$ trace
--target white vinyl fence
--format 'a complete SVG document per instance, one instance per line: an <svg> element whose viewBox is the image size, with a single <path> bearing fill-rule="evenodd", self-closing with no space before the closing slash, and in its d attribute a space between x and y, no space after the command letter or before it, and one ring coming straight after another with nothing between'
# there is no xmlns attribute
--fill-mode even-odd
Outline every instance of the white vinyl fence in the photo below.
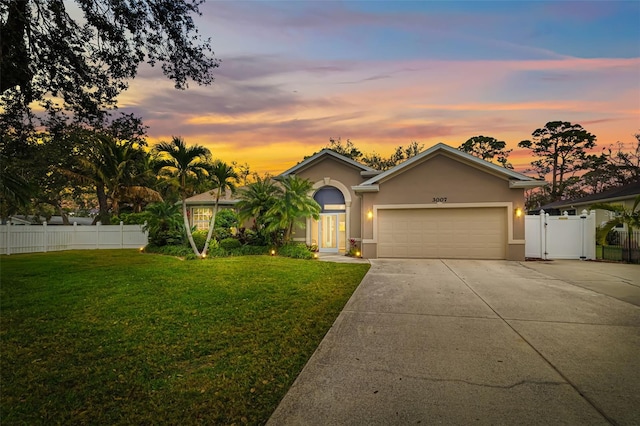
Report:
<svg viewBox="0 0 640 426"><path fill-rule="evenodd" d="M139 248L146 246L148 242L148 233L142 230L142 225L124 225L121 221L120 225L112 225L78 226L74 222L74 226L49 226L45 223L41 225L0 225L0 254L11 254L56 251L79 249L106 249Z"/></svg>
<svg viewBox="0 0 640 426"><path fill-rule="evenodd" d="M541 209L540 215L526 215L525 220L525 254L526 258L554 259L580 259L584 260L596 258L596 220L595 211L588 212L584 209L579 216L569 216L566 212L561 216L550 216Z"/></svg>

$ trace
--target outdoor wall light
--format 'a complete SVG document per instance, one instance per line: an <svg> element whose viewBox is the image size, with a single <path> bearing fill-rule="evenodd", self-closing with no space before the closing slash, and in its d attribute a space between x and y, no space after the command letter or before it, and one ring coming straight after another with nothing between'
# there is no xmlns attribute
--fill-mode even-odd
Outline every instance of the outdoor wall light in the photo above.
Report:
<svg viewBox="0 0 640 426"><path fill-rule="evenodd" d="M370 209L367 213L367 217L368 219L372 219L373 217L373 213Z"/></svg>
<svg viewBox="0 0 640 426"><path fill-rule="evenodd" d="M517 208L516 207L515 212L516 217L521 217L523 212L521 208Z"/></svg>

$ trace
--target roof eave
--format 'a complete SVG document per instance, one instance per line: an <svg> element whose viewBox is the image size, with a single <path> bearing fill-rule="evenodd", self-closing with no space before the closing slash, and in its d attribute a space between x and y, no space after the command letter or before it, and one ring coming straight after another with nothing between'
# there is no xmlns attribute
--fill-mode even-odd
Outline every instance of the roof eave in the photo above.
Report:
<svg viewBox="0 0 640 426"><path fill-rule="evenodd" d="M328 155L360 169L366 172L374 172L376 171L372 168L364 165L350 158L341 155L332 150L326 148L297 164L289 169L281 173L280 176L286 176L290 174L295 174L298 170L302 169L311 164L324 155Z"/></svg>
<svg viewBox="0 0 640 426"><path fill-rule="evenodd" d="M586 201L577 201L569 202L566 204L560 205L564 207L583 206L587 206L595 204L609 203L613 203L622 201L633 200L640 194L631 194L631 195L612 197L594 200Z"/></svg>
<svg viewBox="0 0 640 426"><path fill-rule="evenodd" d="M545 181L533 180L521 180L523 181L510 180L509 183L509 188L522 188L526 189L546 186L549 184Z"/></svg>
<svg viewBox="0 0 640 426"><path fill-rule="evenodd" d="M379 192L379 185L355 185L357 186L352 186L352 190L357 193L368 193Z"/></svg>
<svg viewBox="0 0 640 426"><path fill-rule="evenodd" d="M375 184L390 176L395 174L417 162L421 161L426 157L433 155L438 152L448 153L449 155L463 159L472 164L485 169L493 171L493 173L507 178L516 179L526 182L532 181L539 182L527 176L509 169L499 166L447 145L443 143L439 143L417 155L397 165L392 168L373 177L363 183L363 185L368 185Z"/></svg>
<svg viewBox="0 0 640 426"><path fill-rule="evenodd" d="M186 200L186 204L189 205L210 205L214 206L215 204L215 200ZM233 205L237 204L240 200L235 199L233 200L219 200L218 204L219 206L228 205ZM181 204L181 201L180 201L175 204Z"/></svg>

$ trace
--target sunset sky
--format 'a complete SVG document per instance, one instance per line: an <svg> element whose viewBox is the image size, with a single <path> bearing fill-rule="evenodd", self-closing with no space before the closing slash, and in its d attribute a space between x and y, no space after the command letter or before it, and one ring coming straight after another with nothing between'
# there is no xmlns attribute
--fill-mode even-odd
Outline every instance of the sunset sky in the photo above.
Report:
<svg viewBox="0 0 640 426"><path fill-rule="evenodd" d="M149 127L150 143L181 135L187 143L206 145L217 159L249 164L253 171L279 173L328 144L330 137L352 140L362 151L389 155L394 147L417 141L428 147L440 142L456 147L474 135L492 136L515 148L510 158L518 171L523 171L531 160L516 145L551 120L576 122L598 137L598 148L620 141L630 144L640 129L640 1L532 1L423 1L401 2L369 1L209 1L200 8L203 14L197 21L202 35L210 38L217 58L223 60L212 85L179 91L156 69L143 68L120 99L120 110L139 114Z"/></svg>

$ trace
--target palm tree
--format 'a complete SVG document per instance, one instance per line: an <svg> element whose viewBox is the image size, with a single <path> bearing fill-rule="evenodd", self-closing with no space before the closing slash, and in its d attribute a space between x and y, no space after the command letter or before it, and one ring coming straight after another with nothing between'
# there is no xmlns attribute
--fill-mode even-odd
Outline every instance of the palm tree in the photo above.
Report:
<svg viewBox="0 0 640 426"><path fill-rule="evenodd" d="M293 175L276 177L275 179L279 184L277 197L274 204L267 213L269 223L267 226L267 230L271 231L283 228L285 232L284 237L285 242L289 241L296 222L309 217L312 217L317 220L321 209L320 205L308 194L313 190L313 185L309 180Z"/></svg>
<svg viewBox="0 0 640 426"><path fill-rule="evenodd" d="M198 145L187 147L183 139L179 137L173 137L171 142L161 142L154 147L155 151L166 156L156 164L159 171L165 169L170 171L179 182L180 194L182 205L183 218L185 230L190 244L196 256L202 257L193 239L189 222L186 204L186 200L188 193L188 188L187 183L190 178L195 178L196 182L203 179L208 175L208 162L210 158L210 151L205 147Z"/></svg>
<svg viewBox="0 0 640 426"><path fill-rule="evenodd" d="M131 142L123 142L104 134L89 135L88 151L77 158L77 170L62 170L63 173L81 182L95 185L100 212L95 221L101 220L104 224L109 222L110 211L117 215L119 211L121 202L128 199L142 198L148 201L161 201L162 198L158 192L144 185L144 170L140 169L139 165L144 163L144 158L147 154L142 149Z"/></svg>
<svg viewBox="0 0 640 426"><path fill-rule="evenodd" d="M183 241L182 220L182 215L178 205L170 202L161 202L148 205L145 211L149 213L149 218L143 228L149 232L149 238L152 243L158 246L177 243Z"/></svg>
<svg viewBox="0 0 640 426"><path fill-rule="evenodd" d="M631 255L631 247L633 236L633 229L640 229L640 194L634 200L633 206L629 209L621 204L599 203L590 206L591 210L601 209L616 213L616 216L607 222L598 232L600 243L603 246L607 235L616 225L627 225L627 238L625 245L628 250L629 258Z"/></svg>
<svg viewBox="0 0 640 426"><path fill-rule="evenodd" d="M34 190L30 182L9 168L9 158L2 154L0 156L0 223L6 220L20 208L29 204Z"/></svg>
<svg viewBox="0 0 640 426"><path fill-rule="evenodd" d="M204 248L203 249L202 256L206 256L208 248L213 232L215 225L215 221L218 209L219 200L223 191L225 192L229 189L233 194L236 189L235 183L238 181L238 176L233 167L221 161L217 161L209 170L209 176L214 185L215 197L215 203Z"/></svg>
<svg viewBox="0 0 640 426"><path fill-rule="evenodd" d="M256 181L247 185L245 188L241 189L239 196L240 201L236 205L239 211L239 219L243 221L254 218L254 227L256 232L262 232L267 223L267 212L272 208L275 203L278 192L278 188L272 178L268 176L264 178L258 177Z"/></svg>

